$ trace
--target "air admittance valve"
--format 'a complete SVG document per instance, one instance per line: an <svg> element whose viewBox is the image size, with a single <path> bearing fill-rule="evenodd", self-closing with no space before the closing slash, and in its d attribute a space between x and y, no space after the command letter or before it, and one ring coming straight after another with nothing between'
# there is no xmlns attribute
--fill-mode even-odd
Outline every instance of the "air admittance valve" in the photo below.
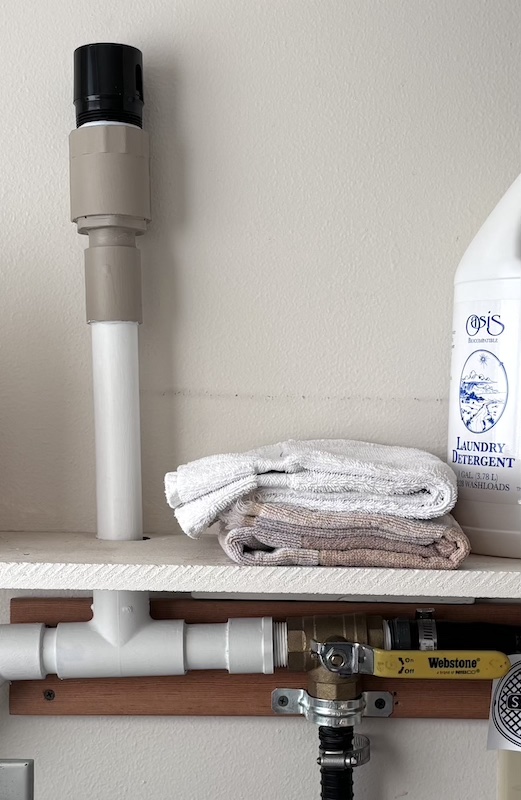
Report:
<svg viewBox="0 0 521 800"><path fill-rule="evenodd" d="M74 100L77 128L86 123L103 121L120 122L142 127L143 99L143 68L141 51L128 45L109 43L86 44L74 51Z"/></svg>
<svg viewBox="0 0 521 800"><path fill-rule="evenodd" d="M150 217L149 145L147 132L142 129L143 90L142 53L129 45L96 43L83 45L74 52L74 100L77 126L70 134L70 167L71 219L77 224L78 232L89 236L89 245L85 252L86 314L92 336L94 403L95 407L97 528L99 538L109 540L143 540L142 510L138 337L137 326L142 320L140 251L136 246L136 236L145 233Z"/></svg>

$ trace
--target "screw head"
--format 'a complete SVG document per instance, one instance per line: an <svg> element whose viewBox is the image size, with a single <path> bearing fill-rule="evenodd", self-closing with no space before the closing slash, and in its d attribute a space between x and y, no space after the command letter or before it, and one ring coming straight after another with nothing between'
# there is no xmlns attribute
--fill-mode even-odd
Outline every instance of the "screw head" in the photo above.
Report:
<svg viewBox="0 0 521 800"><path fill-rule="evenodd" d="M333 653L329 658L329 662L333 667L338 668L342 667L344 663L344 656L340 653Z"/></svg>
<svg viewBox="0 0 521 800"><path fill-rule="evenodd" d="M289 704L289 700L287 696L283 695L281 695L278 699L278 704L280 707L284 707L288 705Z"/></svg>
<svg viewBox="0 0 521 800"><path fill-rule="evenodd" d="M386 702L384 698L377 698L374 703L376 709L381 710L385 709L386 703Z"/></svg>
<svg viewBox="0 0 521 800"><path fill-rule="evenodd" d="M43 693L44 699L47 701L52 701L54 700L56 695L55 694L54 690L45 690Z"/></svg>

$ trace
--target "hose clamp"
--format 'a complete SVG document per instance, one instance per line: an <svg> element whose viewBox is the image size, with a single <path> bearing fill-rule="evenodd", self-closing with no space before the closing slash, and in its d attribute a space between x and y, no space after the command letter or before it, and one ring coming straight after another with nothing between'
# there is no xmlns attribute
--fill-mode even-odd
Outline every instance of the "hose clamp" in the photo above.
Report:
<svg viewBox="0 0 521 800"><path fill-rule="evenodd" d="M360 734L353 735L353 744L350 749L342 752L325 750L321 750L317 762L320 767L325 769L337 771L342 771L363 765L369 762L370 758L370 742L368 738Z"/></svg>
<svg viewBox="0 0 521 800"><path fill-rule="evenodd" d="M436 622L434 618L434 609L419 609L416 613L417 626L420 651L432 651L437 650L437 633Z"/></svg>

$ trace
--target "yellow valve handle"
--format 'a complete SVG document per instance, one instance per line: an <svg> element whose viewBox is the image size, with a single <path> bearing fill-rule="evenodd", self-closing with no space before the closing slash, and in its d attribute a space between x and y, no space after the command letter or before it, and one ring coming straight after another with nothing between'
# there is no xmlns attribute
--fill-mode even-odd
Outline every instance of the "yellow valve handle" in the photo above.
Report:
<svg viewBox="0 0 521 800"><path fill-rule="evenodd" d="M507 673L511 665L509 659L505 654L495 651L387 651L379 649L374 649L374 676L387 678L485 680L501 678Z"/></svg>

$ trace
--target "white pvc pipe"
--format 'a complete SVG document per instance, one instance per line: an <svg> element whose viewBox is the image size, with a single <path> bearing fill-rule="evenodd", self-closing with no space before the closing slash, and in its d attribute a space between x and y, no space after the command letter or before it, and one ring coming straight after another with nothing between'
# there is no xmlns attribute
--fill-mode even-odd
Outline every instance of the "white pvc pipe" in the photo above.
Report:
<svg viewBox="0 0 521 800"><path fill-rule="evenodd" d="M132 638L121 644L116 644L106 639L92 623L66 623L58 625L56 641L56 674L61 678L94 678L181 675L185 673L183 646L184 622L171 620L151 621L136 632Z"/></svg>
<svg viewBox="0 0 521 800"><path fill-rule="evenodd" d="M44 678L46 674L43 661L43 641L45 634L45 625L38 623L25 623L27 624L0 625L0 677L7 680L15 679L8 676L16 675L18 680L26 680Z"/></svg>
<svg viewBox="0 0 521 800"><path fill-rule="evenodd" d="M138 324L130 322L91 322L96 460L97 534L99 539L116 540L140 540L143 534L141 464L138 340Z"/></svg>
<svg viewBox="0 0 521 800"><path fill-rule="evenodd" d="M92 608L93 616L91 625L102 637L112 644L121 646L131 639L141 629L151 623L149 596L147 592L109 591L94 591Z"/></svg>
<svg viewBox="0 0 521 800"><path fill-rule="evenodd" d="M185 641L185 660L186 668L191 670L206 669L225 669L232 673L272 673L274 666L273 643L273 627L271 618L245 618L243 619L231 619L225 624L198 624L186 626Z"/></svg>
<svg viewBox="0 0 521 800"><path fill-rule="evenodd" d="M0 680L27 680L44 678L48 674L56 674L61 678L94 678L183 675L187 670L222 669L232 673L273 673L275 664L282 663L271 618L231 619L225 624L186 625L182 620L151 620L143 604L135 606L134 593L105 592L97 598L94 618L87 623L60 623L56 629L46 629L43 624L0 625Z"/></svg>

